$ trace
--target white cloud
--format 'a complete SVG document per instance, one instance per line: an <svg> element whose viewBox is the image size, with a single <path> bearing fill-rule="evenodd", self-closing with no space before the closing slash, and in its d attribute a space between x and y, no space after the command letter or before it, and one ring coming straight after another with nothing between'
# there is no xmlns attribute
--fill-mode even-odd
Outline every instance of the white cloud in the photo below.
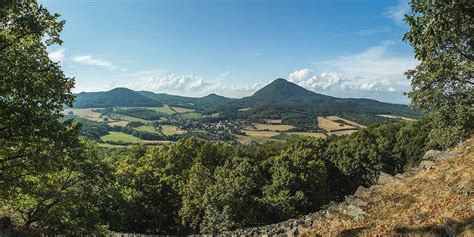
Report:
<svg viewBox="0 0 474 237"><path fill-rule="evenodd" d="M362 97L368 95L364 93L381 92L387 92L394 93L400 91L400 96L402 91L408 91L410 83L404 75L404 72L416 66L419 62L410 56L406 56L394 55L392 52L393 42L384 42L379 45L368 48L359 53L343 55L331 59L313 62L317 68L325 70L319 74L312 70L306 69L297 70L289 74L288 80L313 91L322 91L337 96L342 96L348 91L358 91Z"/></svg>
<svg viewBox="0 0 474 237"><path fill-rule="evenodd" d="M149 90L163 92L199 92L206 91L216 86L216 83L206 81L202 78L198 76L192 75L179 75L173 74L169 75L153 74L146 74L141 78L137 78L136 82L131 85L134 89Z"/></svg>
<svg viewBox="0 0 474 237"><path fill-rule="evenodd" d="M336 73L324 72L318 75L313 71L309 69L303 69L301 70L297 70L289 74L288 80L303 87L315 90L327 90L332 88L340 84L346 80L343 76Z"/></svg>
<svg viewBox="0 0 474 237"><path fill-rule="evenodd" d="M126 69L118 67L118 66L111 62L107 60L103 59L95 58L91 56L87 55L80 55L82 56L77 56L73 58L73 61L77 62L82 64L95 66L100 67L101 67L108 70L115 71L119 70L122 71L126 71Z"/></svg>
<svg viewBox="0 0 474 237"><path fill-rule="evenodd" d="M410 12L410 8L407 0L399 0L398 4L387 9L382 15L394 21L396 24L401 25L405 24L404 19L405 15L409 13Z"/></svg>
<svg viewBox="0 0 474 237"><path fill-rule="evenodd" d="M49 57L51 61L58 62L60 61L64 58L65 54L64 55L65 50L64 48L62 49L60 49L49 53L48 56Z"/></svg>
<svg viewBox="0 0 474 237"><path fill-rule="evenodd" d="M415 67L419 62L411 56L397 55L392 54L393 42L387 41L358 53L354 54L343 55L332 59L314 62L315 66L323 68L326 70L334 72L345 76L346 80L359 85L376 81L385 87L392 86L409 87L409 82L404 75L404 72Z"/></svg>

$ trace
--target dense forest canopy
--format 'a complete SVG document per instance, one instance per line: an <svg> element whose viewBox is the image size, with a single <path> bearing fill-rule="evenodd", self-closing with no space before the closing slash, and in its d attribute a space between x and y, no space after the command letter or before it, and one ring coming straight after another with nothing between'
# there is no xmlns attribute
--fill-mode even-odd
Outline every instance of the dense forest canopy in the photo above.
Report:
<svg viewBox="0 0 474 237"><path fill-rule="evenodd" d="M409 94L415 107L427 112L419 121L370 126L350 135L324 138L294 138L282 143L269 143L239 146L221 142L210 142L195 137L182 139L174 143L152 147L142 146L120 149L98 148L94 142L79 135L80 122L64 119L62 112L64 105L71 106L74 100L72 92L74 80L65 76L59 64L48 59L47 46L62 43L59 35L65 22L33 0L5 0L0 2L0 215L2 223L11 222L18 233L26 235L45 234L102 234L108 231L162 234L215 233L227 230L276 222L317 210L332 202L338 201L359 186L373 184L381 171L393 174L403 172L406 168L418 164L423 153L429 149L444 149L462 140L473 128L473 14L474 10L471 1L441 1L411 0L412 13L405 18L411 28L403 38L415 48L415 57L421 61L417 67L407 72L413 88ZM104 127L87 131L92 136L99 136ZM142 94L142 103L153 103L150 98ZM141 116L155 116L152 112L143 109ZM226 100L213 96L207 100Z"/></svg>

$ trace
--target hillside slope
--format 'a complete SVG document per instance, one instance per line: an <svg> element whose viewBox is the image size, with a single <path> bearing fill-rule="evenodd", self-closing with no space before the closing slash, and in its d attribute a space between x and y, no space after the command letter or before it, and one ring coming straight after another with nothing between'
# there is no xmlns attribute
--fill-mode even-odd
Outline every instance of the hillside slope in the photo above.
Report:
<svg viewBox="0 0 474 237"><path fill-rule="evenodd" d="M330 212L322 218L313 220L312 227L306 232L305 236L312 236L316 235L329 236L339 235L343 236L392 235L403 234L412 235L416 234L474 236L474 137L473 137L449 153L429 156L425 155L426 160L421 163L418 172L407 172L402 179L394 179L384 186L374 186L365 195L361 192L356 194L367 203L367 207L361 207L365 213L361 218L355 218L335 212Z"/></svg>
<svg viewBox="0 0 474 237"><path fill-rule="evenodd" d="M73 107L78 108L97 108L120 107L143 107L162 106L161 102L151 99L137 92L127 88L116 88L109 91L103 92L83 92L78 94L74 103Z"/></svg>
<svg viewBox="0 0 474 237"><path fill-rule="evenodd" d="M352 195L346 197L345 202L333 205L324 210L280 223L264 226L255 227L224 233L236 235L265 235L312 236L474 236L474 135L472 137L449 152L430 151L426 153L420 165L408 172L394 176L382 173L379 178L378 183L369 188L361 187Z"/></svg>
<svg viewBox="0 0 474 237"><path fill-rule="evenodd" d="M214 108L215 112L222 112L223 116L235 117L262 118L280 118L289 123L293 120L295 121L308 120L307 123L312 123L315 117L319 115L325 116L332 115L353 115L352 119L358 120L362 116L375 116L378 114L393 114L402 115L410 117L417 117L419 113L411 111L406 105L402 105L386 103L370 99L346 98L340 98L324 95L307 90L300 86L281 78L275 80L256 92L251 96L238 99Z"/></svg>

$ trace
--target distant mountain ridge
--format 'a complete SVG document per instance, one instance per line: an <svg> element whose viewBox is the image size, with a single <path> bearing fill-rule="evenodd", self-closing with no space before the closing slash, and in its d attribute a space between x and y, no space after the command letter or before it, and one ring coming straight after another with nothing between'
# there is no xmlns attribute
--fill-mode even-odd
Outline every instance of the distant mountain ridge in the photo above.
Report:
<svg viewBox="0 0 474 237"><path fill-rule="evenodd" d="M259 119L264 118L280 118L297 123L313 123L315 116L339 115L349 117L359 121L363 120L368 116L374 117L380 114L393 114L411 117L417 117L420 113L411 111L406 105L390 104L371 99L339 98L313 92L286 80L279 78L259 90L250 96L239 99L234 99L214 94L196 98L144 91L135 91L125 88L116 88L110 91L86 93L79 93L73 107L82 108L109 107L144 107L161 106L165 104L195 109L205 114L218 113L224 118L232 119L239 118Z"/></svg>

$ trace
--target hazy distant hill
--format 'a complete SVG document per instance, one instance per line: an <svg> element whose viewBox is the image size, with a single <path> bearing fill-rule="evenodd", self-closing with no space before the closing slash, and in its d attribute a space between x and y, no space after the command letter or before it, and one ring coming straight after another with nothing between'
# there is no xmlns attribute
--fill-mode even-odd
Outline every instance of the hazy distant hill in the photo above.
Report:
<svg viewBox="0 0 474 237"><path fill-rule="evenodd" d="M77 94L77 97L73 107L80 108L90 108L113 107L135 107L158 106L162 106L162 103L156 100L151 99L137 92L127 88L116 88L109 91L103 92L84 92Z"/></svg>

